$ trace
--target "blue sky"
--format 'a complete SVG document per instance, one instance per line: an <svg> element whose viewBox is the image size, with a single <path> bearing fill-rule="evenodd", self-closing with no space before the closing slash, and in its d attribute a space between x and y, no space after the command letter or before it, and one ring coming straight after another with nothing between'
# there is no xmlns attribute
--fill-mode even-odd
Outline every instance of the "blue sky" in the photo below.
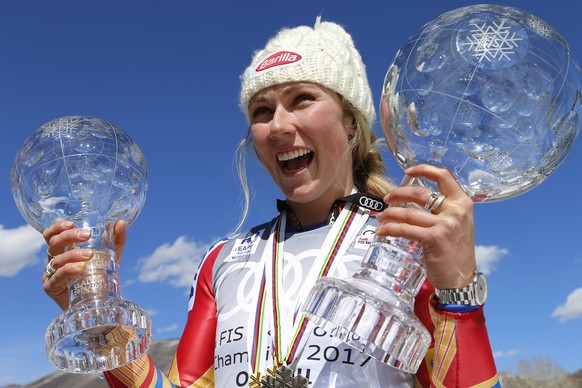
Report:
<svg viewBox="0 0 582 388"><path fill-rule="evenodd" d="M143 1L50 1L8 0L0 2L0 259L0 385L29 382L53 370L44 357L44 329L60 311L42 291L40 278L46 261L45 246L40 234L28 227L15 206L9 184L9 172L15 152L33 131L51 119L67 115L90 115L109 120L129 132L148 159L150 187L144 210L130 229L121 272L123 296L151 311L156 339L179 337L186 317L188 288L197 263L207 246L233 229L238 220L241 197L231 158L237 144L246 131L245 120L238 107L239 75L248 64L253 50L258 49L282 26L312 25L318 15L346 26L366 62L374 97L378 101L384 75L396 51L410 34L445 11L477 2L452 0L400 1L352 1L298 0L287 6L259 0L253 2ZM582 215L581 184L582 146L580 138L562 165L541 186L508 201L476 205L476 236L480 267L488 273L490 295L486 310L489 333L499 370L517 370L517 362L546 356L569 372L582 368L580 333L582 329L582 229L578 221ZM543 18L563 35L582 60L582 39L579 32L582 3L567 1L508 1L499 4L516 6ZM269 219L275 214L275 199L281 195L255 161L250 163L251 183L255 194L247 226ZM387 154L388 174L399 182L402 172Z"/></svg>

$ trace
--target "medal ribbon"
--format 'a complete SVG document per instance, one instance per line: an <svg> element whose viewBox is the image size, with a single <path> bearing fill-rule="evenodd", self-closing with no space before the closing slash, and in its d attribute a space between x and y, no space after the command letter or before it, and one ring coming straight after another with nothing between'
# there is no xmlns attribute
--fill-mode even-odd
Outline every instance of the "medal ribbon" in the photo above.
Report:
<svg viewBox="0 0 582 388"><path fill-rule="evenodd" d="M286 215L285 210L274 224L266 247L263 253L264 268L260 285L255 318L250 360L253 373L262 372L266 370L264 366L268 358L264 350L265 340L268 335L268 329L272 329L273 343L273 356L276 367L292 362L307 325L307 319L304 315L299 319L295 319L300 307L311 287L319 277L333 273L339 262L334 259L343 255L367 220L369 215L367 210L349 203L345 203L344 207L338 216L327 236L314 263L305 280L296 306L292 324L290 319L283 317L283 307L280 302L282 300L281 295L284 291L283 284L283 264Z"/></svg>

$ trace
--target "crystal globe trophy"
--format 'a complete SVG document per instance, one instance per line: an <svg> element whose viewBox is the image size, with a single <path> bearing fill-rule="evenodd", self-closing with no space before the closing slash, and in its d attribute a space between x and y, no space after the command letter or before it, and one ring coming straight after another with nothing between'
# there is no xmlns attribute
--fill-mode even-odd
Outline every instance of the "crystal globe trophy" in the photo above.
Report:
<svg viewBox="0 0 582 388"><path fill-rule="evenodd" d="M524 193L543 182L560 164L571 149L579 131L581 108L580 69L566 41L548 24L536 16L515 8L483 4L455 9L438 17L409 38L397 53L385 76L380 107L382 129L390 151L403 169L422 163L448 168L474 202L490 202L508 199ZM324 329L341 328L339 338L385 363L410 373L416 372L430 344L430 335L413 313L413 301L426 277L424 269L419 261L423 251L419 243L401 238L375 238L359 269L350 279L320 278L304 304L305 315ZM433 182L405 179L400 185L419 184L435 189Z"/></svg>
<svg viewBox="0 0 582 388"><path fill-rule="evenodd" d="M135 220L144 205L147 189L147 166L142 152L129 136L118 127L102 119L84 116L69 116L53 120L40 127L25 142L17 153L11 171L11 186L16 204L25 219L36 229L41 232L58 220L72 221L76 227L90 229L90 240L66 248L91 248L94 253L83 272L69 281L70 307L53 320L47 328L45 339L47 358L58 369L74 373L93 373L112 369L131 362L146 352L151 342L151 321L147 312L139 306L122 298L115 250L113 229L116 221L123 220L129 225Z"/></svg>

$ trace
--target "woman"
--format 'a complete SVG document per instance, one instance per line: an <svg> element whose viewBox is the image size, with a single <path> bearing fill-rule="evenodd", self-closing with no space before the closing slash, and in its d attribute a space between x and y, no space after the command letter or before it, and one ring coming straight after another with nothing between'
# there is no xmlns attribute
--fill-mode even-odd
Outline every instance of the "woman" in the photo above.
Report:
<svg viewBox="0 0 582 388"><path fill-rule="evenodd" d="M136 386L227 387L258 385L261 378L273 365L287 365L316 387L457 386L497 386L498 380L484 322L482 300L459 300L454 298L474 286L476 270L474 242L473 204L447 170L425 165L416 166L406 171L409 176L432 180L438 185L441 195L423 187L395 187L384 178L384 169L371 128L375 114L364 66L350 36L337 24L317 21L313 29L306 26L283 30L269 41L264 49L255 53L251 64L241 76L241 106L249 123L249 135L241 144L241 151L251 141L257 155L285 197L285 201L277 201L279 215L272 220L213 246L204 257L195 278L190 299L188 319L168 377L161 373L148 356L121 368L104 373L112 387ZM306 294L321 273L335 277L348 277L357 270L367 249L365 234L375 230L379 236L401 237L421 242L424 253L423 261L428 277L416 299L415 312L433 336L430 348L416 375L408 374L356 351L310 323L306 330L297 335L298 311ZM64 251L65 247L89 237L61 221L44 232L55 274L45 279L44 290L64 309L68 305L66 279L81 270L89 255L81 250ZM410 202L430 209L391 207L379 212L359 206L362 195L383 198L387 204ZM124 225L119 222L116 228L118 258L125 243Z"/></svg>

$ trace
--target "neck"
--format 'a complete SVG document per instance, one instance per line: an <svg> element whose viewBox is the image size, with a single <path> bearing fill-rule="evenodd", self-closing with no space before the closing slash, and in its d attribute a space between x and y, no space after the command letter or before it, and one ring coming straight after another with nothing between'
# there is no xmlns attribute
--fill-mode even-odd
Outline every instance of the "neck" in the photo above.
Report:
<svg viewBox="0 0 582 388"><path fill-rule="evenodd" d="M307 210L302 206L298 206L295 204L288 203L289 210L287 213L287 225L293 226L300 230L304 228L308 228L311 226L325 222L328 218L332 203L321 209L326 209L325 212L319 211L316 213Z"/></svg>
<svg viewBox="0 0 582 388"><path fill-rule="evenodd" d="M289 200L286 201L287 205L290 209L288 217L288 225L292 225L300 228L307 228L311 226L323 223L327 221L335 201L350 194L351 190L349 191L340 196L334 197L330 199L325 199L321 198L315 201L308 203L302 203Z"/></svg>

